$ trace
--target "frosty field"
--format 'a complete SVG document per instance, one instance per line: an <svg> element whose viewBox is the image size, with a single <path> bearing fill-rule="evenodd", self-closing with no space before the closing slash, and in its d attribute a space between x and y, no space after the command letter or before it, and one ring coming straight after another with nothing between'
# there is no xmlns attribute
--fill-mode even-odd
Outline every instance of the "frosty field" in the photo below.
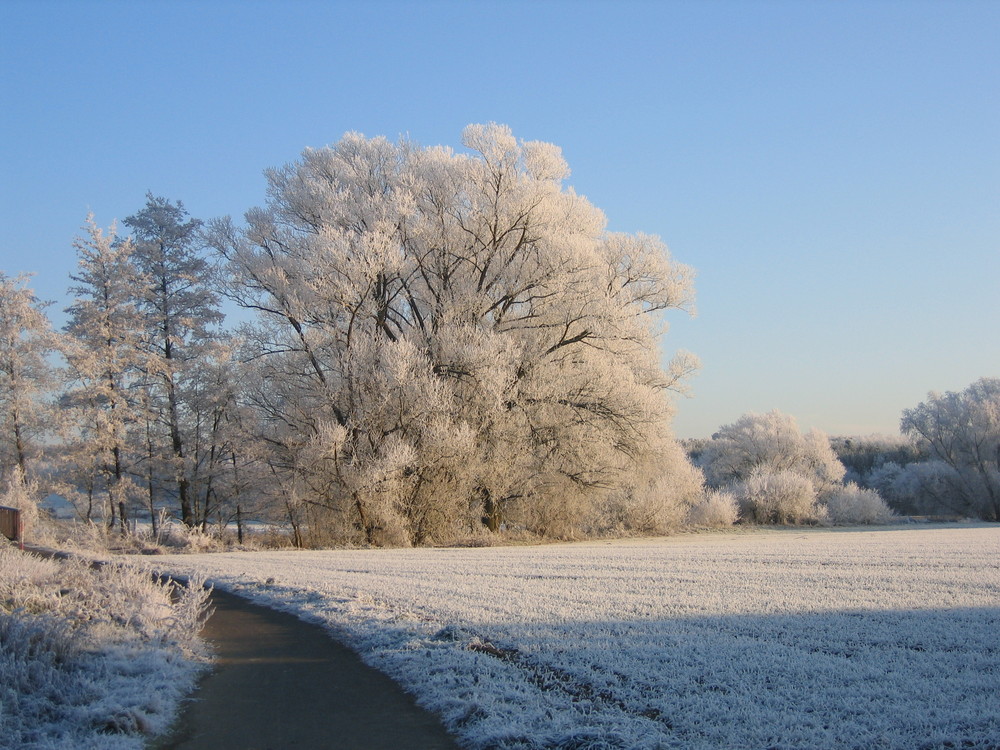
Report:
<svg viewBox="0 0 1000 750"><path fill-rule="evenodd" d="M463 745L473 748L1000 748L1000 529L996 525L854 531L781 530L531 547L243 553L167 556L154 561L162 570L202 572L218 586L323 624L438 713Z"/></svg>

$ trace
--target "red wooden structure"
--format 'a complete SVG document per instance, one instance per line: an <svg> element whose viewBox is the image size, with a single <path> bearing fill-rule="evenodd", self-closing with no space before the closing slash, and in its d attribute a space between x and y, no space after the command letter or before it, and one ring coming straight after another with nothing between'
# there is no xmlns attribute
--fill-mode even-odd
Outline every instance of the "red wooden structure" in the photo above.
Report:
<svg viewBox="0 0 1000 750"><path fill-rule="evenodd" d="M0 506L0 534L18 544L23 551L23 523L20 510L15 508L4 506Z"/></svg>

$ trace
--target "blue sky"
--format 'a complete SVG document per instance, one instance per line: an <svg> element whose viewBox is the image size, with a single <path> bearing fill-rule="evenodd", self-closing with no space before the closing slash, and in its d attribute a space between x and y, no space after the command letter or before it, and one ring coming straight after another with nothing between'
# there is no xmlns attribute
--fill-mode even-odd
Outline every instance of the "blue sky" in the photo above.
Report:
<svg viewBox="0 0 1000 750"><path fill-rule="evenodd" d="M750 2L556 2L188 2L0 0L1 271L35 271L35 290L61 308L75 259L72 242L90 209L103 226L141 209L146 191L182 201L197 218L236 215L264 202L263 169L295 160L304 147L327 145L349 130L456 146L468 122L505 122L522 138L560 145L574 173L568 183L607 213L611 230L658 234L698 275L698 317L674 316L664 349L691 349L704 360L690 399L679 400L676 433L703 437L746 412L779 409L833 435L896 431L901 410L920 402L929 390L959 390L980 377L1000 373L1000 2Z"/></svg>

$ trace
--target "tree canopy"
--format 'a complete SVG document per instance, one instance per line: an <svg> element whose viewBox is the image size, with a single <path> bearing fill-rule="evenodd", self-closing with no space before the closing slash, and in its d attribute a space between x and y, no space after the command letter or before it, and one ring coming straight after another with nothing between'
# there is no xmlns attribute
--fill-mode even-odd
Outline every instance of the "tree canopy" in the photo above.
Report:
<svg viewBox="0 0 1000 750"><path fill-rule="evenodd" d="M247 213L244 228L225 220L212 225L212 242L229 261L229 294L260 316L245 332L249 358L255 361L253 397L276 472L284 472L291 497L327 509L345 526L361 529L365 539L417 542L449 534L454 525L483 520L492 529L513 521L545 533L572 533L609 497L639 497L643 487L669 476L692 476L669 434L670 404L666 393L694 363L686 357L664 370L656 340L662 329L662 311L693 306L693 272L673 259L655 236L608 233L602 212L561 183L570 173L557 146L519 141L502 125L476 125L465 129L463 153L349 134L332 147L306 150L297 163L267 171L269 202Z"/></svg>

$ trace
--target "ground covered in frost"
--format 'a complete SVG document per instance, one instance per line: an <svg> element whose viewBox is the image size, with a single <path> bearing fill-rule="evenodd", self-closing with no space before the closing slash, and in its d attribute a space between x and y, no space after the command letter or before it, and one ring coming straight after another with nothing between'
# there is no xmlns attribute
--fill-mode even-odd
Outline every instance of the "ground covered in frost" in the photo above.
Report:
<svg viewBox="0 0 1000 750"><path fill-rule="evenodd" d="M0 537L0 748L46 750L140 750L150 737L164 732L207 663L207 652L197 636L205 613L206 595L200 588L176 589L167 582L155 583L146 568L116 562L95 568L82 559L58 561L18 551Z"/></svg>
<svg viewBox="0 0 1000 750"><path fill-rule="evenodd" d="M422 705L440 714L449 730L469 748L997 748L1000 738L1000 526L952 526L948 528L895 528L883 530L768 530L652 540L504 548L234 553L158 558L156 563L179 572L200 571L218 586L321 623L413 693Z"/></svg>

